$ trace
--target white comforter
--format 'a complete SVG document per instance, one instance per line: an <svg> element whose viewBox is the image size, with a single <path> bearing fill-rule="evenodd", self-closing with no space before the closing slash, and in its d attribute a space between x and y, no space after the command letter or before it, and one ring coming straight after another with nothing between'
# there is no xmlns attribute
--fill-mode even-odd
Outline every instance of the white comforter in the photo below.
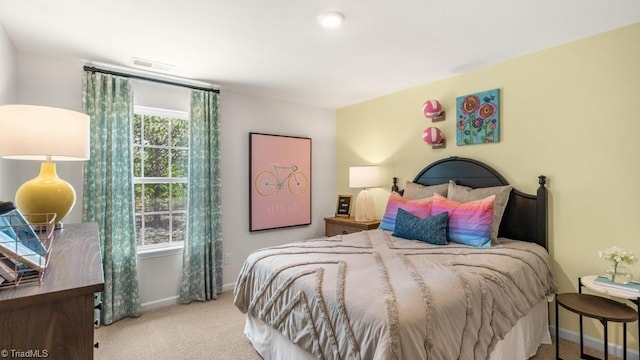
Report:
<svg viewBox="0 0 640 360"><path fill-rule="evenodd" d="M259 250L249 256L239 276L234 292L236 306L244 313L248 312L265 322L296 344L319 359L486 359L497 341L507 333L519 318L555 290L547 250L535 244L501 239L500 245L483 249L454 244L439 246L392 237L388 231L372 230L352 234L300 242Z"/></svg>

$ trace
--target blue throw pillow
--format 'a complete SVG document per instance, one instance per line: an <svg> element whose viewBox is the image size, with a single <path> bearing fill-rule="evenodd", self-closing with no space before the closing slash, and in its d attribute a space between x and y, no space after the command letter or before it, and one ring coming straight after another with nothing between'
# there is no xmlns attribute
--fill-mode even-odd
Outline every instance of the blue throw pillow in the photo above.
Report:
<svg viewBox="0 0 640 360"><path fill-rule="evenodd" d="M401 237L407 239L423 241L435 245L447 245L447 230L448 212L443 212L433 216L422 219L400 208L396 217L396 224L393 236Z"/></svg>

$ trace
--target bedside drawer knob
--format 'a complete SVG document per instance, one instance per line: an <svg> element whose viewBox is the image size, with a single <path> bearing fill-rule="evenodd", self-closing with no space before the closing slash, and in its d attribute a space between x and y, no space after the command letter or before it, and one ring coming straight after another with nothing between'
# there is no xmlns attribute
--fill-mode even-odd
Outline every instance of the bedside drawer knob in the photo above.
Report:
<svg viewBox="0 0 640 360"><path fill-rule="evenodd" d="M343 229L342 234L348 234L348 231L344 230Z"/></svg>
<svg viewBox="0 0 640 360"><path fill-rule="evenodd" d="M94 309L101 310L102 310L102 303L100 303L94 306Z"/></svg>
<svg viewBox="0 0 640 360"><path fill-rule="evenodd" d="M95 349L99 348L99 342L97 342L94 344L94 348L97 348Z"/></svg>

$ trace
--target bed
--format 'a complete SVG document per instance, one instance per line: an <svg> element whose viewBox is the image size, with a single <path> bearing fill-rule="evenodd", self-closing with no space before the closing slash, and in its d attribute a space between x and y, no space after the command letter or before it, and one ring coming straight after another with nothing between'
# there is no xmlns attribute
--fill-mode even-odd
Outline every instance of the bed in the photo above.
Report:
<svg viewBox="0 0 640 360"><path fill-rule="evenodd" d="M450 157L430 164L417 174L410 186L428 190L447 187L450 195L463 189L468 193L508 189L500 218L493 228L493 239L489 245L475 246L449 241L444 245L398 237L402 220L429 221L443 216L411 217L398 209L395 231L383 228L344 235L306 240L258 250L246 259L234 289L234 304L247 316L245 333L258 353L266 359L525 359L535 354L541 343L549 343L547 301L556 291L547 250L547 193L544 176L540 176L537 195L526 194L511 187L502 175L482 162L468 158ZM436 193L427 200L402 198L405 204L432 201L434 206L454 202ZM454 218L457 208L449 212L446 234L453 236ZM485 199L456 204L461 207L480 201L490 204L493 215L494 195Z"/></svg>

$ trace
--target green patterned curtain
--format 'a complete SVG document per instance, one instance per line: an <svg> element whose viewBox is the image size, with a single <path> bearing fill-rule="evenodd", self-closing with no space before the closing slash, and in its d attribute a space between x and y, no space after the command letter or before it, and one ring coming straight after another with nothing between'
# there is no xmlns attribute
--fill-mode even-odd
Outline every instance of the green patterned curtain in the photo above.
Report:
<svg viewBox="0 0 640 360"><path fill-rule="evenodd" d="M85 71L83 75L83 110L90 116L91 122L90 136L91 146L90 158L84 170L83 222L94 222L98 224L100 235L105 287L101 295L102 309L100 313L101 323L108 325L122 318L130 316L137 317L141 314L136 269L137 254L134 221L133 173L131 131L133 112L132 89L131 80L116 76Z"/></svg>
<svg viewBox="0 0 640 360"><path fill-rule="evenodd" d="M179 299L181 303L189 303L195 300L204 301L217 298L222 289L221 219L220 136L218 110L218 94L212 91L191 90L190 140L187 229L183 255L183 265Z"/></svg>

